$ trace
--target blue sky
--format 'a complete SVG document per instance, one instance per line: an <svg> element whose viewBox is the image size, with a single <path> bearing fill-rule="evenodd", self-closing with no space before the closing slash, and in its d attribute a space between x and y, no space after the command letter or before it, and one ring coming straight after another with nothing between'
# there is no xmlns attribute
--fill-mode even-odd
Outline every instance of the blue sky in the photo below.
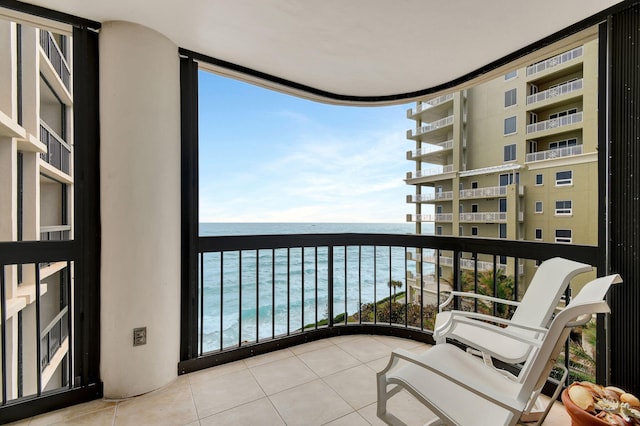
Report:
<svg viewBox="0 0 640 426"><path fill-rule="evenodd" d="M347 107L328 105L309 101L200 71L199 115L200 159L200 222L404 222L406 214L413 210L404 199L414 190L403 181L406 172L412 169L412 163L406 160L406 151L414 148L404 135L413 123L405 117L408 105L388 107Z"/></svg>

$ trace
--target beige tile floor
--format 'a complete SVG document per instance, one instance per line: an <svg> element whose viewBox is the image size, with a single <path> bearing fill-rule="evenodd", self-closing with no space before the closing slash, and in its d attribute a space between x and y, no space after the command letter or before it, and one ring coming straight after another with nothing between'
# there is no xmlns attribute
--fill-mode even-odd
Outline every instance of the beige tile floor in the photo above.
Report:
<svg viewBox="0 0 640 426"><path fill-rule="evenodd" d="M330 338L219 366L180 377L166 387L139 397L118 401L98 400L13 423L17 425L180 425L196 426L229 425L323 425L339 426L383 425L376 415L375 373L385 366L391 351L398 347L417 352L426 350L429 346L415 341L383 336L356 335ZM431 419L432 415L407 393L400 393L388 402L390 411L403 414L402 419L411 425L420 425ZM555 403L550 415L544 423L545 426L569 425L570 421L561 404Z"/></svg>

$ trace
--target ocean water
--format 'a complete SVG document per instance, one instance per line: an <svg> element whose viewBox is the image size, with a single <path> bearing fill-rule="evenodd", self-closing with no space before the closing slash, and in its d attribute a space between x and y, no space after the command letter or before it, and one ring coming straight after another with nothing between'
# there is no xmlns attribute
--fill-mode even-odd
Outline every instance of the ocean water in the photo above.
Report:
<svg viewBox="0 0 640 426"><path fill-rule="evenodd" d="M390 296L389 280L398 280L404 285L396 291L404 291L406 271L415 271L414 262L406 262L406 249L399 247L364 247L335 248L334 253L333 276L333 300L329 301L328 252L327 247L282 249L239 252L209 253L204 255L201 269L202 295L200 330L203 336L202 352L209 351L289 333L328 317L329 303L333 304L334 316L347 311L348 315L357 312L361 303L368 303ZM411 234L415 227L409 223L380 224L356 223L200 223L200 236L260 235L324 233L370 233Z"/></svg>

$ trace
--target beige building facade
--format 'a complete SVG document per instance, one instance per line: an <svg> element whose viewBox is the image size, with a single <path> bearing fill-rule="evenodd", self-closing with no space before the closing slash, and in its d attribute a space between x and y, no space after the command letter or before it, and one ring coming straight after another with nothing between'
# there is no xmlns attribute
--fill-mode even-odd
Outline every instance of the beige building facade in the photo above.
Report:
<svg viewBox="0 0 640 426"><path fill-rule="evenodd" d="M407 197L407 202L415 207L415 212L407 215L407 221L416 223L416 234L431 233L447 236L497 238L597 246L597 214L598 210L597 171L598 125L597 121L598 53L597 32L575 47L471 88L419 102L406 113L416 125L407 132L407 139L414 141L414 149L407 153L407 159L415 165L414 170L407 173L405 182L415 188L415 193ZM433 289L436 272L441 278L441 286L452 282L452 253L440 252L438 272L435 266L437 260L434 252L412 253L412 260L418 261L417 270L420 277L422 268L427 276L422 285ZM535 271L535 261L519 260L516 267L514 258L499 256L497 265L512 277L516 272L527 282ZM478 254L478 271L493 271L493 257ZM470 254L463 254L460 264L461 270L475 270ZM412 275L409 279L413 299L420 293L420 279Z"/></svg>
<svg viewBox="0 0 640 426"><path fill-rule="evenodd" d="M69 32L58 31L54 28L42 29L0 17L0 242L73 240L73 108L71 56L72 40ZM7 355L7 400L32 395L56 389L67 385L69 374L69 306L73 264L64 261L38 264L5 266L4 290L6 307L2 317L6 324L5 350ZM40 340L39 360L36 343Z"/></svg>

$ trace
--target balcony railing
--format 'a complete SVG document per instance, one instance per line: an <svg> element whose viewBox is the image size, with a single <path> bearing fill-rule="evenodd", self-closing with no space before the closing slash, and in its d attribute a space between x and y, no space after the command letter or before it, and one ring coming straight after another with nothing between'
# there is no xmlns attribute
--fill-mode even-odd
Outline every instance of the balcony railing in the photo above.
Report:
<svg viewBox="0 0 640 426"><path fill-rule="evenodd" d="M461 258L459 261L460 268L464 270L475 270L477 264L477 269L479 272L494 271L494 263L492 262L466 258ZM449 256L440 256L440 265L449 267L453 266L453 258ZM424 255L425 262L435 264L437 260L435 254ZM508 265L500 263L495 263L496 269L507 270ZM520 275L524 274L524 264L520 262L518 269Z"/></svg>
<svg viewBox="0 0 640 426"><path fill-rule="evenodd" d="M489 197L493 197L506 196L507 192L507 186L497 186L495 187L477 188L460 190L459 195L460 199L472 199Z"/></svg>
<svg viewBox="0 0 640 426"><path fill-rule="evenodd" d="M583 154L583 145L577 145L573 146L550 150L537 152L533 153L528 153L526 156L526 162L534 162L554 159L564 157L568 157Z"/></svg>
<svg viewBox="0 0 640 426"><path fill-rule="evenodd" d="M437 192L429 194L421 194L411 195L410 202L418 203L420 202L443 201L453 200L453 191L446 191L444 192Z"/></svg>
<svg viewBox="0 0 640 426"><path fill-rule="evenodd" d="M40 241L64 241L70 239L71 225L58 225L54 226L40 226Z"/></svg>
<svg viewBox="0 0 640 426"><path fill-rule="evenodd" d="M409 159L413 159L436 152L439 152L445 150L452 149L454 144L454 140L450 140L425 148L421 148L413 151L409 151Z"/></svg>
<svg viewBox="0 0 640 426"><path fill-rule="evenodd" d="M576 91L583 89L583 79L579 79L574 81L563 84L557 86L535 94L527 96L527 105L533 104L539 102L559 96L567 94Z"/></svg>
<svg viewBox="0 0 640 426"><path fill-rule="evenodd" d="M450 173L454 171L454 166L452 165L443 166L429 169L422 170L418 170L413 172L407 172L407 179L419 178L424 177L432 176L441 174Z"/></svg>
<svg viewBox="0 0 640 426"><path fill-rule="evenodd" d="M553 68L560 65L582 56L584 51L583 45L569 51L550 58L527 67L527 76L531 76L544 71L548 69Z"/></svg>
<svg viewBox="0 0 640 426"><path fill-rule="evenodd" d="M51 33L44 30L40 30L40 44L50 62L66 88L70 91L70 77L71 75L70 68L56 41Z"/></svg>
<svg viewBox="0 0 640 426"><path fill-rule="evenodd" d="M40 335L41 341L41 352L40 367L42 371L49 365L53 357L64 341L68 336L69 325L68 306L65 306L55 318L50 322L48 326L44 328Z"/></svg>
<svg viewBox="0 0 640 426"><path fill-rule="evenodd" d="M454 120L454 116L452 115L442 119L429 123L415 129L411 129L407 131L407 137L414 137L418 135L432 131L437 129L443 127L453 124Z"/></svg>
<svg viewBox="0 0 640 426"><path fill-rule="evenodd" d="M438 214L427 214L409 215L411 222L453 222L453 213L440 213Z"/></svg>
<svg viewBox="0 0 640 426"><path fill-rule="evenodd" d="M471 261L461 260L463 254L493 256L494 261L500 256L508 256L516 265L524 259L543 260L557 255L596 265L602 254L597 247L578 246L476 238L458 238L416 235L353 234L308 234L198 238L198 271L193 321L196 353L180 363L179 370L185 372L306 341L344 333L394 329L388 333L401 336L406 334L429 342L436 306L415 304L401 293L408 287L406 277L435 274L434 266L423 265L422 271L415 271L415 262L409 262L412 253L422 252L426 262L432 252L449 251L451 260L441 259L441 265L471 268ZM513 278L514 298L521 297L527 284L518 274ZM450 288L461 289L458 273L449 280ZM399 280L398 299L388 283ZM502 268L489 262L478 265L485 269ZM437 297L441 292L440 278L436 278Z"/></svg>
<svg viewBox="0 0 640 426"><path fill-rule="evenodd" d="M69 175L70 171L71 148L67 143L42 121L41 120L40 129L40 141L46 146L47 150L46 152L40 154L41 158L48 163L65 173Z"/></svg>
<svg viewBox="0 0 640 426"><path fill-rule="evenodd" d="M583 120L583 112L576 112L578 113L570 114L565 116L552 119L540 122L527 125L527 134L537 132L554 129L582 122Z"/></svg>
<svg viewBox="0 0 640 426"><path fill-rule="evenodd" d="M477 212L475 213L461 213L459 218L460 222L481 222L485 223L506 222L507 220L507 212Z"/></svg>
<svg viewBox="0 0 640 426"><path fill-rule="evenodd" d="M414 115L419 113L426 109L439 105L453 99L453 94L446 94L422 103L419 105L417 105L415 109L409 109L409 116Z"/></svg>

